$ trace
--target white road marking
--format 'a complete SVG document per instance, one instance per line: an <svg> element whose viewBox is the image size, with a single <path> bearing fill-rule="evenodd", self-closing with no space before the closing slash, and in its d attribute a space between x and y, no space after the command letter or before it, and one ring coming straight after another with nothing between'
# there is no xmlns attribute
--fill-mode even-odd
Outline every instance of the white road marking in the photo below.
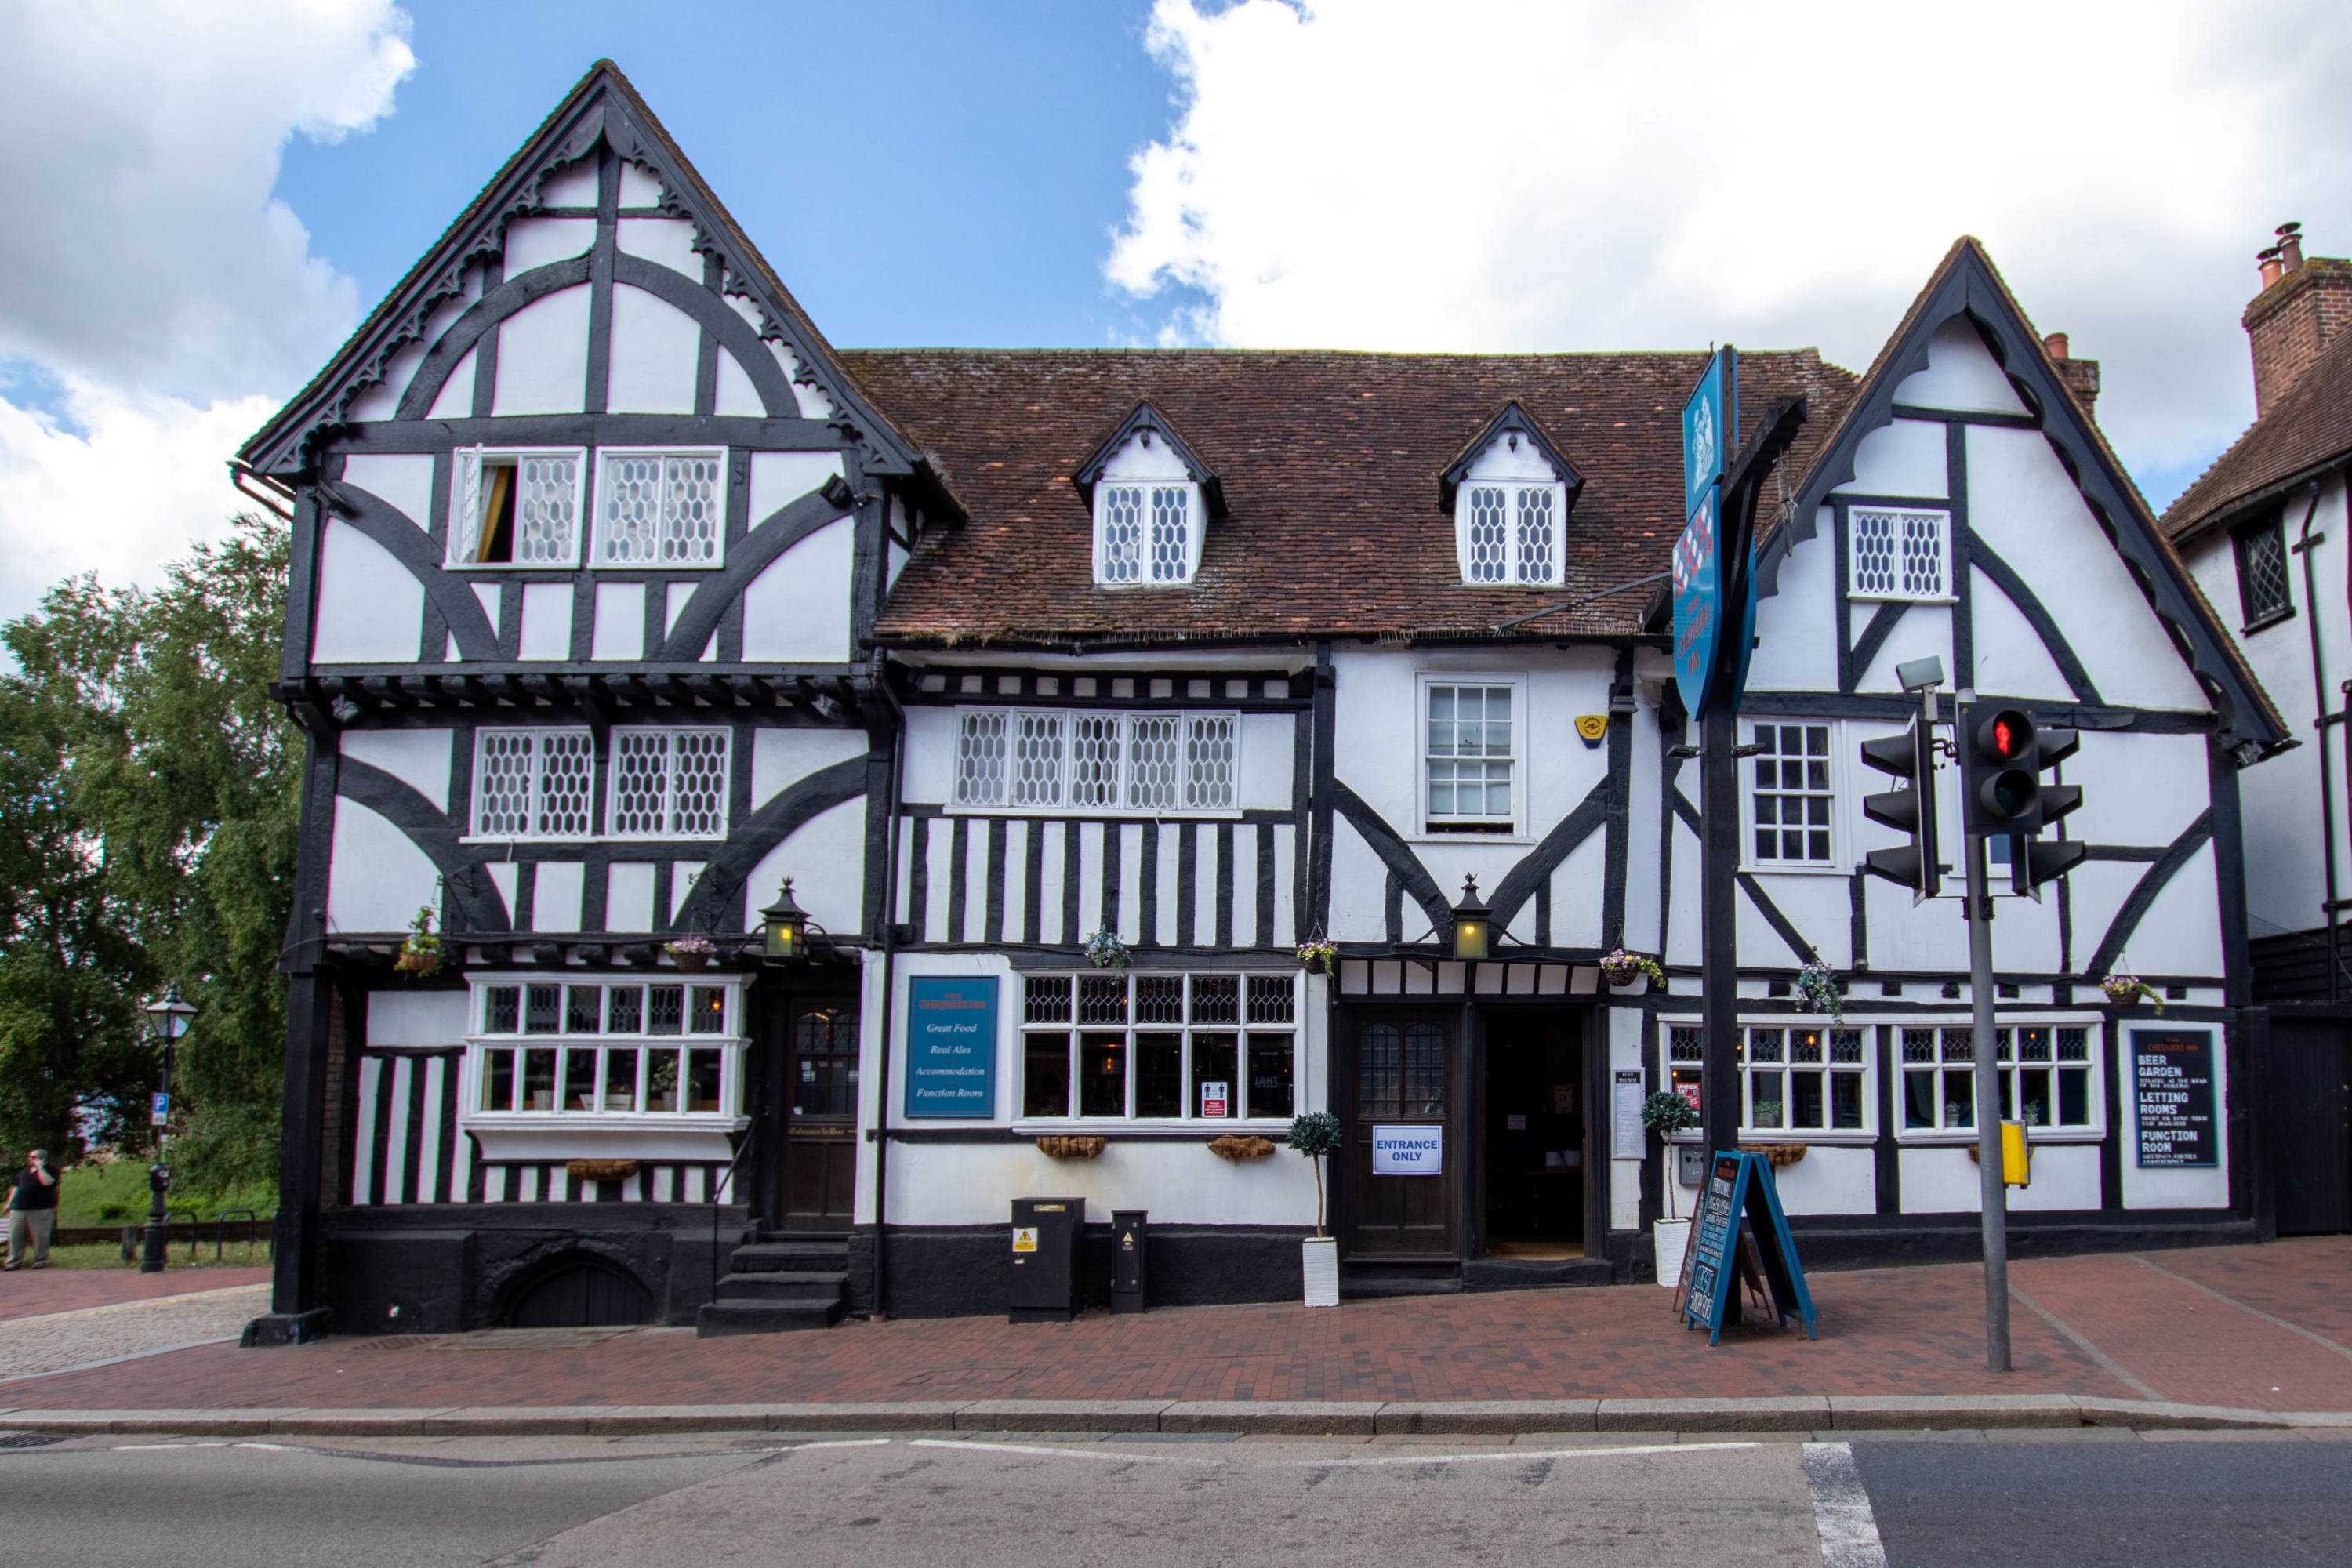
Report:
<svg viewBox="0 0 2352 1568"><path fill-rule="evenodd" d="M1804 1444L1802 1465L1813 1506L1824 1568L1886 1568L1886 1561L1871 1504L1846 1442Z"/></svg>
<svg viewBox="0 0 2352 1568"><path fill-rule="evenodd" d="M1317 1468L1418 1465L1461 1462L1569 1458L1662 1453L1688 1453L1756 1448L1762 1445L1750 1440L1717 1443L1652 1445L1555 1450L1525 1450L1508 1448L1492 1452L1284 1461L1280 1463L1298 1468Z"/></svg>
<svg viewBox="0 0 2352 1568"><path fill-rule="evenodd" d="M892 1440L888 1438L835 1440L815 1441L781 1446L774 1448L756 1450L764 1453L787 1453L809 1449L854 1447L876 1446L887 1446Z"/></svg>
<svg viewBox="0 0 2352 1568"><path fill-rule="evenodd" d="M986 1453L1003 1453L1114 1460L1118 1462L1167 1463L1215 1466L1224 1464L1224 1460L1133 1452L1124 1446L1115 1451L1082 1450L1014 1445L992 1441L914 1439L909 1442L911 1447Z"/></svg>

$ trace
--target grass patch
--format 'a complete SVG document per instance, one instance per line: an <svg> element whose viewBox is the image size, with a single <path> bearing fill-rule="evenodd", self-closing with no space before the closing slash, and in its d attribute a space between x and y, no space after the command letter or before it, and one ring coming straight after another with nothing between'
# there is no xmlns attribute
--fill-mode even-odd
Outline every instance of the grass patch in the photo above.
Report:
<svg viewBox="0 0 2352 1568"><path fill-rule="evenodd" d="M60 1173L58 1226L69 1227L139 1222L146 1215L150 1201L145 1163L134 1158L119 1158L109 1163L79 1165ZM196 1194L175 1187L166 1197L173 1210L190 1209L206 1223L224 1209L253 1208L265 1221L276 1206L276 1191L265 1183L242 1184L221 1194Z"/></svg>
<svg viewBox="0 0 2352 1568"><path fill-rule="evenodd" d="M184 1227L169 1254L167 1268L174 1273L194 1267L198 1269L267 1267L270 1262L267 1241L249 1245L232 1238L223 1247L216 1264L212 1238L207 1235L199 1247L193 1266ZM54 1246L49 1256L50 1267L71 1269L136 1269L137 1261L123 1262L118 1243Z"/></svg>

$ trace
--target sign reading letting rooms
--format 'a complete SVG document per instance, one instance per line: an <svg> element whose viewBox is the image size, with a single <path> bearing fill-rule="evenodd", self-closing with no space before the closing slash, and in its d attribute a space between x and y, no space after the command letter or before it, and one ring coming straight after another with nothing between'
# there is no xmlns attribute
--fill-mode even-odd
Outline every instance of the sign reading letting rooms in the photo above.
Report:
<svg viewBox="0 0 2352 1568"><path fill-rule="evenodd" d="M1371 1169L1373 1174L1436 1176L1442 1174L1443 1127L1434 1125L1375 1126L1372 1130L1373 1138Z"/></svg>
<svg viewBox="0 0 2352 1568"><path fill-rule="evenodd" d="M2219 1163L2214 1123L2213 1037L2210 1030L2136 1030L2131 1031L2137 1136L2137 1163L2140 1168L2214 1167Z"/></svg>
<svg viewBox="0 0 2352 1568"><path fill-rule="evenodd" d="M997 978L986 977L912 977L908 983L909 1015L905 1115L910 1118L992 1119L994 1106Z"/></svg>

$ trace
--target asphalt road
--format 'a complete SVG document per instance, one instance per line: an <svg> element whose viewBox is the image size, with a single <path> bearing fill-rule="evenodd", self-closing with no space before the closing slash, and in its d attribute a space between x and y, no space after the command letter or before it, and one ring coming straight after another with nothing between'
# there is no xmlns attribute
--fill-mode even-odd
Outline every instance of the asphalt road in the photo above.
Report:
<svg viewBox="0 0 2352 1568"><path fill-rule="evenodd" d="M1433 1563L1753 1565L2131 1564L2135 1568L2343 1563L2352 1523L2352 1444L1984 1439L1979 1436L1844 1444L1592 1438L1395 1443L942 1436L798 1442L757 1435L676 1439L299 1440L281 1445L114 1436L0 1450L0 1563L269 1568L278 1565L533 1563L538 1568L640 1568L668 1563L1181 1565L1282 1562L1309 1568Z"/></svg>

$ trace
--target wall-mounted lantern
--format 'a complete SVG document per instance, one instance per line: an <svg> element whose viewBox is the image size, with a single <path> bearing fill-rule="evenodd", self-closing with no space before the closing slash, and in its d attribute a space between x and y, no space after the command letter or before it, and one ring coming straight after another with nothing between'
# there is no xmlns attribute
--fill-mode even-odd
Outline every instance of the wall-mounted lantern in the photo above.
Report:
<svg viewBox="0 0 2352 1568"><path fill-rule="evenodd" d="M810 920L793 897L791 878L786 878L778 899L762 911L763 955L767 962L795 962L808 958Z"/></svg>
<svg viewBox="0 0 2352 1568"><path fill-rule="evenodd" d="M1478 897L1475 877L1466 877L1464 896L1453 909L1454 952L1455 959L1465 961L1486 960L1489 955L1491 925L1489 907Z"/></svg>

